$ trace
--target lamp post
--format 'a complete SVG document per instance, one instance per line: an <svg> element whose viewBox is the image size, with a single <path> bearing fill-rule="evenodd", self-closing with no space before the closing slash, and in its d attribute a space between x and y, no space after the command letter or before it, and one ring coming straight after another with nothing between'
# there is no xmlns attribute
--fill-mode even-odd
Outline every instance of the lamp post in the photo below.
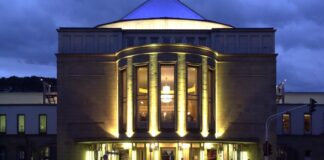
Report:
<svg viewBox="0 0 324 160"><path fill-rule="evenodd" d="M266 121L265 126L265 137L264 152L264 158L265 160L269 160L269 156L272 154L268 152L271 150L271 144L269 142L270 137L269 136L269 127L271 123L272 120L276 119L281 115L287 112L295 111L296 110L309 106L310 108L309 112L313 112L315 111L315 107L317 102L314 99L310 98L310 103L308 104L302 105L286 110L269 116Z"/></svg>

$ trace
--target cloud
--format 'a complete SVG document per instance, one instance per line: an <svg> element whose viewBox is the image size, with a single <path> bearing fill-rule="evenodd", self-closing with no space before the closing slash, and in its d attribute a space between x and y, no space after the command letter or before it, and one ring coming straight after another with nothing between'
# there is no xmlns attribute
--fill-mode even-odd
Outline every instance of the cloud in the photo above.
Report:
<svg viewBox="0 0 324 160"><path fill-rule="evenodd" d="M324 16L323 16L324 1L318 0L307 1L303 0L273 0L269 1L259 0L237 0L233 1L225 0L181 0L186 4L201 14L208 19L233 25L237 27L273 27L277 30L276 35L276 42L278 57L278 81L287 78L288 82L287 86L289 91L299 90L316 91L323 90L324 86L323 82L324 78L319 75L324 71L318 65L323 66L324 52L324 32L322 28L324 25ZM14 0L10 1L0 1L0 13L1 17L0 34L0 57L2 61L10 59L10 62L16 65L21 65L27 68L35 67L40 69L35 71L29 70L19 71L13 64L2 65L0 76L7 76L11 73L12 75L21 74L29 75L33 74L44 75L51 73L51 76L55 76L55 65L56 61L55 54L57 51L57 36L56 29L60 27L93 27L99 24L117 20L145 1L146 0L98 0L94 1L80 0L58 0L54 1L34 0ZM39 70L44 66L48 66L45 71ZM51 67L54 71L48 72ZM316 77L316 79L312 78L307 77Z"/></svg>

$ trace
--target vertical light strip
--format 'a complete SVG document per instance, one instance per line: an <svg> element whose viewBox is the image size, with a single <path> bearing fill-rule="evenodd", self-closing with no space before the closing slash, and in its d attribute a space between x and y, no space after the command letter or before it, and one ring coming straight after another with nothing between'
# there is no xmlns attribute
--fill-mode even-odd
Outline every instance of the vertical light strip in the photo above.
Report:
<svg viewBox="0 0 324 160"><path fill-rule="evenodd" d="M128 57L130 58L127 58L127 128L126 133L127 137L132 137L133 133L134 133L133 130L133 62L132 57Z"/></svg>
<svg viewBox="0 0 324 160"><path fill-rule="evenodd" d="M208 88L207 84L208 80L208 70L207 57L203 56L202 59L202 130L201 134L203 137L207 137L209 133L208 130L208 95Z"/></svg>
<svg viewBox="0 0 324 160"><path fill-rule="evenodd" d="M215 113L215 138L220 138L224 133L224 129L220 120L219 108L221 104L221 99L223 98L218 98L222 95L219 95L220 91L219 93L220 88L218 86L219 80L217 75L219 72L218 62L216 60L215 63L215 71L214 75L215 83L214 81L215 89L215 96L214 94L215 102L215 107L214 105Z"/></svg>
<svg viewBox="0 0 324 160"><path fill-rule="evenodd" d="M150 55L149 66L149 131L150 135L154 137L158 135L159 134L158 125L158 55L156 54L152 54Z"/></svg>
<svg viewBox="0 0 324 160"><path fill-rule="evenodd" d="M177 75L177 97L178 117L177 128L178 126L177 132L180 137L182 137L186 135L187 134L186 127L186 59L185 54L181 53L179 53L178 56Z"/></svg>

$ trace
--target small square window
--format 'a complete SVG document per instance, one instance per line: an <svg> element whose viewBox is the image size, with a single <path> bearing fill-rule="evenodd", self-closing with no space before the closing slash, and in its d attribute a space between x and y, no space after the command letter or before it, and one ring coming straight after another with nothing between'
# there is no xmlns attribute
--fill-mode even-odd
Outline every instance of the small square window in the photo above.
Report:
<svg viewBox="0 0 324 160"><path fill-rule="evenodd" d="M151 37L150 39L151 43L159 43L159 37Z"/></svg>
<svg viewBox="0 0 324 160"><path fill-rule="evenodd" d="M182 39L184 38L180 37L175 37L174 41L175 39L175 43L183 43L183 40Z"/></svg>
<svg viewBox="0 0 324 160"><path fill-rule="evenodd" d="M146 43L146 37L139 37L138 40L138 45L145 45Z"/></svg>
<svg viewBox="0 0 324 160"><path fill-rule="evenodd" d="M126 40L126 46L129 47L134 46L134 37L127 37Z"/></svg>
<svg viewBox="0 0 324 160"><path fill-rule="evenodd" d="M170 37L163 37L163 43L167 44L171 42L171 41Z"/></svg>
<svg viewBox="0 0 324 160"><path fill-rule="evenodd" d="M187 37L186 40L188 44L194 45L195 43L195 37Z"/></svg>
<svg viewBox="0 0 324 160"><path fill-rule="evenodd" d="M208 45L207 44L207 38L205 37L199 37L198 41L199 45L204 46Z"/></svg>

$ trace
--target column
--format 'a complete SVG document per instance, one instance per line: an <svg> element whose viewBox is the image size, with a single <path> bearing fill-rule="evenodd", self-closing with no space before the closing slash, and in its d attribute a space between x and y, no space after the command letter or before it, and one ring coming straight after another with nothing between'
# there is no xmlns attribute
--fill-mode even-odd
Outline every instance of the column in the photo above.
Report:
<svg viewBox="0 0 324 160"><path fill-rule="evenodd" d="M187 134L186 127L186 59L185 54L181 53L178 53L177 75L177 109L178 113L177 117L177 128L178 126L177 132L180 137L182 137L186 135Z"/></svg>
<svg viewBox="0 0 324 160"><path fill-rule="evenodd" d="M130 58L127 58L127 78L127 126L126 133L127 137L132 137L133 133L134 133L133 130L133 62L132 57L128 57Z"/></svg>
<svg viewBox="0 0 324 160"><path fill-rule="evenodd" d="M208 79L208 61L207 57L203 56L202 59L202 117L202 130L201 134L203 137L207 137L209 133L208 130L208 95L208 83L207 85Z"/></svg>
<svg viewBox="0 0 324 160"><path fill-rule="evenodd" d="M152 54L150 55L149 66L149 131L150 135L154 137L158 135L159 134L158 125L158 81L158 55L156 54Z"/></svg>

